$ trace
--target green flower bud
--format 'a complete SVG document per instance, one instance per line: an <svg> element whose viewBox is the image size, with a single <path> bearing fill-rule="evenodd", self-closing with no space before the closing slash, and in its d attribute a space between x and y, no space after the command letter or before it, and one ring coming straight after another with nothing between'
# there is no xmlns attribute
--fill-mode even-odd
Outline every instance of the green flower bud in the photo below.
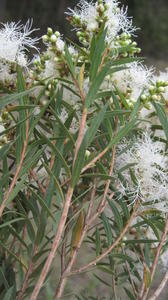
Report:
<svg viewBox="0 0 168 300"><path fill-rule="evenodd" d="M150 87L149 85L149 91L152 92L155 90L155 86L151 85Z"/></svg>
<svg viewBox="0 0 168 300"><path fill-rule="evenodd" d="M141 97L141 98L143 101L147 100L147 97L144 93Z"/></svg>
<svg viewBox="0 0 168 300"><path fill-rule="evenodd" d="M53 43L55 43L57 39L56 35L54 34L52 34L50 38L50 41Z"/></svg>
<svg viewBox="0 0 168 300"><path fill-rule="evenodd" d="M50 37L53 33L53 32L52 28L48 27L47 32Z"/></svg>
<svg viewBox="0 0 168 300"><path fill-rule="evenodd" d="M159 92L164 93L165 93L166 89L162 86L161 85L158 89Z"/></svg>
<svg viewBox="0 0 168 300"><path fill-rule="evenodd" d="M47 35L43 35L42 38L43 42L47 42L48 40L48 36Z"/></svg>
<svg viewBox="0 0 168 300"><path fill-rule="evenodd" d="M85 159L88 159L90 155L91 154L89 150L86 150L85 155Z"/></svg>
<svg viewBox="0 0 168 300"><path fill-rule="evenodd" d="M158 99L158 95L154 94L153 96L152 94L152 100L156 101L155 100L157 101Z"/></svg>
<svg viewBox="0 0 168 300"><path fill-rule="evenodd" d="M60 37L60 32L59 31L55 31L55 35L57 38Z"/></svg>
<svg viewBox="0 0 168 300"><path fill-rule="evenodd" d="M136 48L137 53L140 53L141 52L141 48Z"/></svg>

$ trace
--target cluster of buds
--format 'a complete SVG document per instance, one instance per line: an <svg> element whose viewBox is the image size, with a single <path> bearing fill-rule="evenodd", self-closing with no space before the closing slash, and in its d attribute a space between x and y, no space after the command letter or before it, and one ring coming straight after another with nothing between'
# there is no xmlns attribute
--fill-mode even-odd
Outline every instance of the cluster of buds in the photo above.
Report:
<svg viewBox="0 0 168 300"><path fill-rule="evenodd" d="M136 99L132 97L128 98L126 98L126 101L130 109L133 109L135 105L136 101Z"/></svg>
<svg viewBox="0 0 168 300"><path fill-rule="evenodd" d="M77 36L80 42L85 46L86 46L89 44L91 37L90 33L98 33L100 28L103 25L101 24L106 24L107 19L108 20L106 15L105 12L107 11L108 7L108 5L101 0L98 0L97 4L95 7L96 10L95 15L89 23L87 19L83 18L82 18L77 14L70 16L67 17L67 18L71 25L77 29Z"/></svg>
<svg viewBox="0 0 168 300"><path fill-rule="evenodd" d="M114 44L115 44L116 47L125 47L126 51L125 51L122 53L121 54L122 57L134 56L135 54L139 54L141 51L141 49L137 47L137 43L131 39L131 34L123 33L122 34L117 36Z"/></svg>
<svg viewBox="0 0 168 300"><path fill-rule="evenodd" d="M47 31L47 34L42 37L44 43L48 45L49 47L49 51L50 51L57 55L58 57L61 56L62 53L64 53L64 49L65 45L64 41L61 38L61 36L59 32L58 31L54 32L53 33L53 29L49 27Z"/></svg>
<svg viewBox="0 0 168 300"><path fill-rule="evenodd" d="M45 95L47 99L51 99L49 98L52 97L54 94L57 88L58 80L56 79L52 79L54 80L50 80L47 84L45 92Z"/></svg>
<svg viewBox="0 0 168 300"><path fill-rule="evenodd" d="M9 139L8 138L7 134L5 132L4 134L2 133L6 130L10 123L9 112L8 114L7 110L5 110L1 113L0 118L0 147L1 149L3 145L7 143Z"/></svg>
<svg viewBox="0 0 168 300"><path fill-rule="evenodd" d="M36 73L39 74L43 71L45 70L45 64L48 59L49 61L50 56L46 53L45 53L43 54L42 54L36 58L35 58L33 62L35 69Z"/></svg>
<svg viewBox="0 0 168 300"><path fill-rule="evenodd" d="M146 94L147 93L142 94L141 99L144 105L144 106L148 108L149 103L153 101L158 101L165 100L164 97L164 93L166 92L166 88L168 85L168 81L165 81L157 80L156 83L149 86L148 93Z"/></svg>

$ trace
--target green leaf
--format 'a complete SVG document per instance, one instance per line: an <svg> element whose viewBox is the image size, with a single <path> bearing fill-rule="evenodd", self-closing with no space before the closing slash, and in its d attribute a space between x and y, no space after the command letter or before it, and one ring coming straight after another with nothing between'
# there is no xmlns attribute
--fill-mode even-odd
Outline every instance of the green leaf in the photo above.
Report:
<svg viewBox="0 0 168 300"><path fill-rule="evenodd" d="M10 287L5 295L4 294L3 300L11 300L15 298L13 298L14 286L13 286L11 287Z"/></svg>
<svg viewBox="0 0 168 300"><path fill-rule="evenodd" d="M17 218L15 219L14 219L10 221L8 221L0 225L0 228L3 228L11 225L12 224L17 222L22 221L25 219L23 218Z"/></svg>
<svg viewBox="0 0 168 300"><path fill-rule="evenodd" d="M48 207L44 200L43 199L39 194L35 193L33 189L31 189L31 191L34 195L35 197L39 202L45 211L46 211L49 216L50 214L50 216L54 221L55 223L56 221L56 220L52 212Z"/></svg>
<svg viewBox="0 0 168 300"><path fill-rule="evenodd" d="M105 43L105 39L107 31L107 29L103 30L105 31L100 32L97 38L95 40L95 36L91 39L93 39L93 42L91 42L91 54L90 58L91 62L90 69L90 73L89 75L91 83L97 74L98 69L101 63L103 54L106 46ZM92 47L95 50L93 51L92 52Z"/></svg>
<svg viewBox="0 0 168 300"><path fill-rule="evenodd" d="M156 102L153 102L153 105L155 109L160 121L166 136L166 137L168 141L168 119L166 115L165 111L162 105Z"/></svg>
<svg viewBox="0 0 168 300"><path fill-rule="evenodd" d="M129 300L136 300L136 299L132 293L126 288L124 286L124 289L126 293L129 298Z"/></svg>
<svg viewBox="0 0 168 300"><path fill-rule="evenodd" d="M121 109L119 100L118 99L114 93L112 91L113 103L114 101L115 110L120 110ZM124 120L123 115L120 115L118 116L122 126L123 124L124 126Z"/></svg>
<svg viewBox="0 0 168 300"><path fill-rule="evenodd" d="M55 145L45 136L41 133L41 135L46 142L48 146L52 149L55 154L55 156L59 158L61 162L63 167L64 167L66 171L68 176L70 177L71 175L70 169L67 163L62 154L59 150L56 145Z"/></svg>
<svg viewBox="0 0 168 300"><path fill-rule="evenodd" d="M97 132L97 131L103 120L108 106L108 104L106 104L106 105L102 107L98 114L96 116L92 121L90 127L88 129L86 134L87 134L88 143L88 147L90 145L94 137Z"/></svg>
<svg viewBox="0 0 168 300"><path fill-rule="evenodd" d="M111 284L108 283L97 275L95 274L92 275L100 281L100 282L109 287L111 287Z"/></svg>
<svg viewBox="0 0 168 300"><path fill-rule="evenodd" d="M85 133L85 135L82 142L77 155L72 172L72 176L71 185L72 188L75 187L76 184L80 176L80 173L84 163L85 154L87 146L87 136Z"/></svg>
<svg viewBox="0 0 168 300"><path fill-rule="evenodd" d="M2 97L1 96L0 105L0 110L4 107L11 103L19 100L21 96L22 97L26 96L28 95L34 91L37 87L34 87L30 89L19 93L12 94Z"/></svg>
<svg viewBox="0 0 168 300"><path fill-rule="evenodd" d="M67 46L65 43L65 55L66 61L68 65L69 69L71 72L74 78L76 77L75 72L75 67L74 67L70 52L69 51Z"/></svg>
<svg viewBox="0 0 168 300"><path fill-rule="evenodd" d="M133 128L136 120L134 118L133 120L127 123L116 135L111 141L108 146L109 149L114 145L116 144L131 131Z"/></svg>
<svg viewBox="0 0 168 300"><path fill-rule="evenodd" d="M132 112L131 113L130 118L131 120L135 119L139 111L141 103L141 97L142 93L141 92L140 96L139 96L137 101L134 107Z"/></svg>
<svg viewBox="0 0 168 300"><path fill-rule="evenodd" d="M109 247L112 243L113 239L112 240L112 235L111 226L107 217L104 212L101 214L101 219L102 219L105 231L107 238Z"/></svg>
<svg viewBox="0 0 168 300"><path fill-rule="evenodd" d="M96 95L102 83L110 68L110 63L107 63L101 70L95 78L92 83L88 93L86 97L86 107L89 108L89 107L92 103L96 97Z"/></svg>
<svg viewBox="0 0 168 300"><path fill-rule="evenodd" d="M23 150L23 147L26 136L26 121L23 120L26 120L27 116L26 110L22 110L20 112L19 110L18 122L19 124L16 128L16 160L18 165L19 163L21 158L21 154ZM17 70L17 84L18 92L24 92L25 90L25 84L22 72L20 67L18 67ZM19 97L19 103L20 105L24 105L28 104L28 100L27 96L22 96L24 97Z"/></svg>
<svg viewBox="0 0 168 300"><path fill-rule="evenodd" d="M116 224L117 224L117 226L119 229L120 232L123 228L123 223L122 219L120 215L120 213L117 208L113 201L111 201L109 200L108 202L111 209L114 215Z"/></svg>

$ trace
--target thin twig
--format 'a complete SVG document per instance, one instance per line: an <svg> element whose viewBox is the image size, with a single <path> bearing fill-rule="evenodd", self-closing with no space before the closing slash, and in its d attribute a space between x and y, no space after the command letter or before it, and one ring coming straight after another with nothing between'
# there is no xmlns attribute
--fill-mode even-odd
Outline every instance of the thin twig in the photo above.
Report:
<svg viewBox="0 0 168 300"><path fill-rule="evenodd" d="M159 296L163 290L168 280L168 270L165 275L160 284L154 293L148 300L156 300Z"/></svg>
<svg viewBox="0 0 168 300"><path fill-rule="evenodd" d="M36 174L32 168L30 171L30 174L33 178L37 184L39 188L39 189L44 196L45 194L45 189L42 185L38 179L37 175Z"/></svg>

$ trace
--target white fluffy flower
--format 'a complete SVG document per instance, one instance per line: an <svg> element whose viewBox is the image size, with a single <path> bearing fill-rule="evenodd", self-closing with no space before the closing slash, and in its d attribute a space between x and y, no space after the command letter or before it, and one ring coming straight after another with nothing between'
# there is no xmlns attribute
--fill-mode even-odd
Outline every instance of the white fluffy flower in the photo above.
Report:
<svg viewBox="0 0 168 300"><path fill-rule="evenodd" d="M57 50L61 52L65 51L64 50L65 44L63 40L61 39L57 39L56 44Z"/></svg>
<svg viewBox="0 0 168 300"><path fill-rule="evenodd" d="M81 0L78 4L76 8L74 10L70 9L69 10L68 14L76 18L80 19L81 23L85 25L88 31L93 32L99 28L99 11L100 11L104 12L104 16L106 19L107 34L107 38L108 42L110 42L114 39L116 35L123 32L128 33L132 33L136 30L133 26L132 23L132 19L127 16L127 8L125 11L123 7L119 9L119 2L115 0L104 0L102 4L99 5L98 2L95 3L91 1L89 3L85 0Z"/></svg>
<svg viewBox="0 0 168 300"><path fill-rule="evenodd" d="M115 73L114 74L112 78L112 79L114 83L119 89L122 93L126 93L128 89L132 91L132 97L138 98L137 97L139 96L143 89L148 87L153 73L153 69L152 68L148 69L147 67L142 64L137 62L135 62L128 64L128 68Z"/></svg>
<svg viewBox="0 0 168 300"><path fill-rule="evenodd" d="M97 19L98 15L98 13L96 9L96 4L95 4L91 1L89 4L87 1L83 0L81 0L77 5L75 9L73 11L70 7L69 10L69 12L67 14L71 15L80 19L80 21L86 25L88 31L93 31L97 29L98 27L98 23L96 19Z"/></svg>
<svg viewBox="0 0 168 300"><path fill-rule="evenodd" d="M124 146L128 148L128 143L121 147L121 154L118 155L116 165L118 170L119 169L129 164L133 165L131 168L135 175L137 183L133 185L133 183L129 169L126 169L123 173L128 185L129 189L132 190L135 188L139 191L140 196L143 201L153 201L151 202L159 201L163 201L167 200L168 179L167 174L168 161L165 155L163 146L161 143L153 141L147 133L142 136L142 138L138 138L136 142L130 148L123 151Z"/></svg>
<svg viewBox="0 0 168 300"><path fill-rule="evenodd" d="M115 36L121 32L123 32L127 34L129 33L131 34L135 32L136 28L134 28L132 22L132 18L128 17L127 14L127 7L125 10L122 6L122 8L118 8L119 2L115 0L105 0L104 2L107 6L107 10L105 11L105 15L107 18L107 25L108 29L107 34L108 40L111 41Z"/></svg>
<svg viewBox="0 0 168 300"><path fill-rule="evenodd" d="M25 26L19 23L14 23L14 22L3 24L2 23L2 27L0 30L0 60L4 61L4 60L10 63L17 63L22 66L26 66L28 62L28 59L26 53L30 47L31 48L37 49L35 45L38 39L39 38L31 38L30 36L35 30L36 29L31 29L32 27L32 21L28 20Z"/></svg>

